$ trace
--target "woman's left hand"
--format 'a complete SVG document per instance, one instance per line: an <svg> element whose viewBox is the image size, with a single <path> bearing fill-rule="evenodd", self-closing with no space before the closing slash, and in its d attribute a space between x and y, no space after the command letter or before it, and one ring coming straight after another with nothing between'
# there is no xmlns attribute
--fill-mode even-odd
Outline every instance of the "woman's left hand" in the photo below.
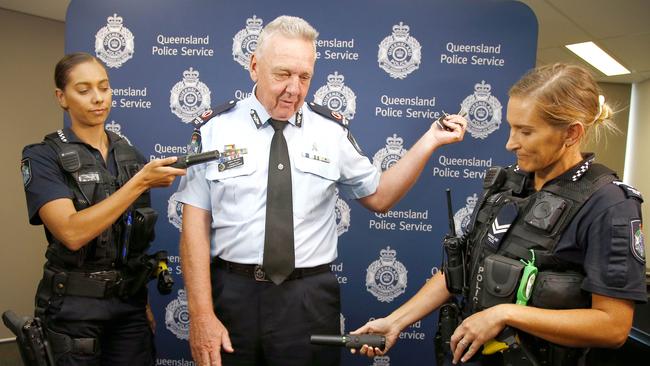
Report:
<svg viewBox="0 0 650 366"><path fill-rule="evenodd" d="M455 364L459 361L466 362L481 349L482 345L497 336L506 325L505 318L506 320L507 307L513 304L501 304L476 313L465 319L456 329L452 335L450 341L450 345L453 355L453 359L452 363Z"/></svg>

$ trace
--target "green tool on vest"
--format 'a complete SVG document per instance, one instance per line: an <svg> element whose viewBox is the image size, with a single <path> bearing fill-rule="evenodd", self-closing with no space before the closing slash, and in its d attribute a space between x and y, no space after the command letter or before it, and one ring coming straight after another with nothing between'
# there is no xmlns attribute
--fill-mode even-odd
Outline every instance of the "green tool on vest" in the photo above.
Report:
<svg viewBox="0 0 650 366"><path fill-rule="evenodd" d="M531 260L528 261L520 260L525 265L522 276L517 292L517 297L516 304L521 305L527 305L529 299L532 293L533 287L538 271L538 270L534 263L535 261L535 256L534 251L530 248L531 256Z"/></svg>
<svg viewBox="0 0 650 366"><path fill-rule="evenodd" d="M535 261L535 256L534 251L530 248L531 258L529 261L519 260L525 265L516 294L517 299L516 304L526 306L531 296L538 270L534 263ZM518 337L512 328L507 327L494 339L490 340L484 344L482 354L487 355L493 354L497 352L502 352L506 350L513 344L517 342Z"/></svg>

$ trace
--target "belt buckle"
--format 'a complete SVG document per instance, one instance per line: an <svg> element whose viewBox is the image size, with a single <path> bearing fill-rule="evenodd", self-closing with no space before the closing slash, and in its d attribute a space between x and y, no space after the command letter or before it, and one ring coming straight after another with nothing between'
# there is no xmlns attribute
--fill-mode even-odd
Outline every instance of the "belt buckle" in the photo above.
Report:
<svg viewBox="0 0 650 366"><path fill-rule="evenodd" d="M108 281L113 273L110 271L95 271L97 272L93 272L87 273L87 277L91 279L94 279L104 281Z"/></svg>
<svg viewBox="0 0 650 366"><path fill-rule="evenodd" d="M122 279L120 274L113 270L107 270L103 271L99 271L88 273L87 274L88 278L106 282L109 282L117 284L121 282Z"/></svg>
<svg viewBox="0 0 650 366"><path fill-rule="evenodd" d="M268 279L266 279L266 274L261 265L255 265L254 270L254 279L257 281L264 282L268 282Z"/></svg>

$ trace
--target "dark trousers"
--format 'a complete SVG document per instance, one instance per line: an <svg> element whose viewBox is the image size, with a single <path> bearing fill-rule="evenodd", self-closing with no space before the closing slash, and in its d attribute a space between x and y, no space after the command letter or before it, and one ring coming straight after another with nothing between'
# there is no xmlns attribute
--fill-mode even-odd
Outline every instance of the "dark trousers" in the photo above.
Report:
<svg viewBox="0 0 650 366"><path fill-rule="evenodd" d="M145 312L146 296L143 304L142 299L131 301L124 301L117 298L99 299L62 296L52 302L57 306L49 309L44 316L44 323L50 342L54 347L55 362L57 366L72 366L153 365L155 361L155 347L153 341L153 335L148 323ZM83 339L83 347L78 347L79 339ZM68 341L71 347L63 347Z"/></svg>
<svg viewBox="0 0 650 366"><path fill-rule="evenodd" d="M212 292L216 315L227 328L235 352L231 354L225 352L221 353L224 366L336 366L340 364L341 351L338 347L315 346L310 344L310 334L340 334L340 287L334 275L328 272L293 280L286 281L279 286L269 282L258 282L253 279L218 268L213 265L211 270Z"/></svg>

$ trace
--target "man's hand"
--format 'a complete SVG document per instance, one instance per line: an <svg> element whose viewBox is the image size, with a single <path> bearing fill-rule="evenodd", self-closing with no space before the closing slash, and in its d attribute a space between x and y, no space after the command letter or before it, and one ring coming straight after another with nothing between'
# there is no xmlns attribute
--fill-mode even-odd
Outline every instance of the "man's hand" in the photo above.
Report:
<svg viewBox="0 0 650 366"><path fill-rule="evenodd" d="M448 115L433 122L428 132L432 134L437 141L439 146L456 142L463 140L464 134L467 127L467 121L462 115Z"/></svg>
<svg viewBox="0 0 650 366"><path fill-rule="evenodd" d="M220 353L221 349L229 353L234 352L229 337L228 332L224 325L220 322L214 314L208 314L200 316L191 317L190 324L190 332L189 339L192 356L198 366L222 366Z"/></svg>
<svg viewBox="0 0 650 366"><path fill-rule="evenodd" d="M394 345L401 330L394 326L394 322L390 321L386 318L380 318L367 323L363 326L352 332L349 334L364 334L368 333L373 334L379 334L386 337L386 343L383 351L376 347L374 348L365 345L359 350L360 354L365 355L371 358L377 356L386 354L390 348ZM350 349L351 353L356 353L356 349Z"/></svg>

